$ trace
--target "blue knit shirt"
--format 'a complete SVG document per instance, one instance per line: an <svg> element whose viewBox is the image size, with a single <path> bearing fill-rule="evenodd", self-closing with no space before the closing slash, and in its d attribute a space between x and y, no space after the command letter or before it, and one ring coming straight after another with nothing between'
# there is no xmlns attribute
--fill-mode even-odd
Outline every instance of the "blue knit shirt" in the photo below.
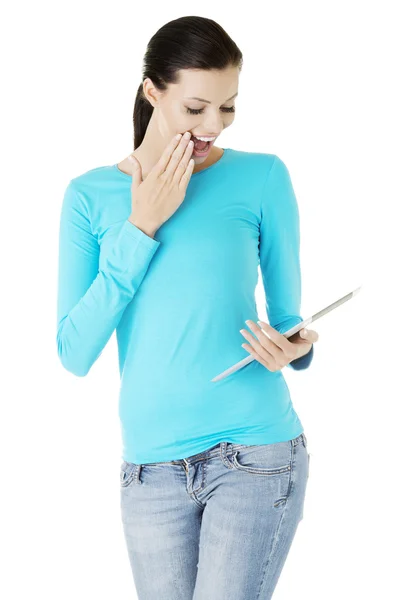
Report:
<svg viewBox="0 0 400 600"><path fill-rule="evenodd" d="M220 381L211 382L212 378L250 354L240 344L247 342L240 332L248 319L257 322L255 290L260 272L265 294L269 324L282 334L303 319L300 313L301 293L299 210L288 169L277 155L225 148L222 157L208 168L192 174L183 203L151 238L128 220L131 213L131 177L119 170L116 164L93 169L70 180L63 199L60 222L57 321L58 356L65 369L79 377L87 376L115 330L117 339L120 380L119 407L124 460L139 464L176 460L201 452L222 441L244 444L266 444L290 440L304 431L294 407L282 370L273 373L256 360ZM290 363L287 367L298 370L308 368L313 358L313 346L308 354Z"/></svg>

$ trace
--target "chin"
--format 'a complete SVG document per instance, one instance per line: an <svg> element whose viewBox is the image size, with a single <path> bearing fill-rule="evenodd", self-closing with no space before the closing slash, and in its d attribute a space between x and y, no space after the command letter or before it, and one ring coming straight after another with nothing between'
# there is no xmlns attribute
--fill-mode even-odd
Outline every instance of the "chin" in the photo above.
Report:
<svg viewBox="0 0 400 600"><path fill-rule="evenodd" d="M204 162L208 157L208 155L203 157L199 157L194 155L193 154L191 158L193 158L195 162L195 164L200 164Z"/></svg>

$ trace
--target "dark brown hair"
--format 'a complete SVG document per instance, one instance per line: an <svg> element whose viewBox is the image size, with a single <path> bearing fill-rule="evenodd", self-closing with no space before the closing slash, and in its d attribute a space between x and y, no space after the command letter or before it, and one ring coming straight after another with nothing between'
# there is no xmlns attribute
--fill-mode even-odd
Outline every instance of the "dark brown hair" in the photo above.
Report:
<svg viewBox="0 0 400 600"><path fill-rule="evenodd" d="M176 84L179 80L178 71L182 69L203 69L207 70L222 69L236 66L241 70L243 62L242 53L235 43L221 26L213 20L197 16L186 16L168 22L157 31L149 41L143 61L142 82L138 89L135 101L133 114L134 136L134 150L138 147L142 142L153 111L153 107L146 98L143 92L143 82L146 78L150 78L156 88L161 91L165 91L169 83Z"/></svg>

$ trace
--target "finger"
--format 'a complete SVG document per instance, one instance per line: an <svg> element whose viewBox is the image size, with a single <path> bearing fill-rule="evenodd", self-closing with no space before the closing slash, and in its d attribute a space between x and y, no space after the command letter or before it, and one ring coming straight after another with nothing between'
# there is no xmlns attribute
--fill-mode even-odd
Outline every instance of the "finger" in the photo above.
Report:
<svg viewBox="0 0 400 600"><path fill-rule="evenodd" d="M160 158L156 164L151 171L157 178L163 173L164 173L170 160L171 156L173 152L179 144L182 138L182 134L177 134L170 142L165 149L162 154Z"/></svg>
<svg viewBox="0 0 400 600"><path fill-rule="evenodd" d="M292 354L292 343L288 339L275 329L267 323L261 321L257 321L260 327L265 330L277 347L280 348L285 355L290 358Z"/></svg>
<svg viewBox="0 0 400 600"><path fill-rule="evenodd" d="M318 341L319 337L318 333L316 331L307 329L302 329L301 331L300 329L300 334L301 338L310 343L314 343L314 342Z"/></svg>
<svg viewBox="0 0 400 600"><path fill-rule="evenodd" d="M250 320L246 320L246 323L250 329L254 332L256 336L260 341L263 346L267 350L273 355L282 360L284 352L281 347L276 344L276 335L275 340L271 339L265 334L263 330ZM278 334L273 328L269 326L271 330ZM258 323L262 323L259 320ZM271 334L268 332L269 336Z"/></svg>
<svg viewBox="0 0 400 600"><path fill-rule="evenodd" d="M191 136L190 132L185 132L180 141L180 142L173 152L165 171L165 176L167 180L171 180L174 178L177 167L180 163L185 152Z"/></svg>
<svg viewBox="0 0 400 600"><path fill-rule="evenodd" d="M254 332L257 338L260 342L266 351L273 356L277 351L278 349L275 343L267 337L261 329L257 327L250 321L246 321L246 323L250 329ZM245 337L251 341L255 338L249 334L244 328L241 332L247 335Z"/></svg>
<svg viewBox="0 0 400 600"><path fill-rule="evenodd" d="M252 347L251 345L247 344L242 344L242 347L246 349L254 358L256 360L270 371L274 371L274 367L273 366L274 364L271 356L271 361L267 361L262 358Z"/></svg>
<svg viewBox="0 0 400 600"><path fill-rule="evenodd" d="M256 339L249 333L245 330L241 330L242 335L248 340L254 349L264 360L268 361L272 360L280 364L281 361L285 362L285 358L281 350L262 333L256 334L256 335L264 338L262 343Z"/></svg>
<svg viewBox="0 0 400 600"><path fill-rule="evenodd" d="M189 161L192 155L194 143L191 139L186 148L181 160L177 166L173 179L173 183L179 186L181 180L183 175L186 174Z"/></svg>
<svg viewBox="0 0 400 600"><path fill-rule="evenodd" d="M185 193L193 171L195 162L194 159L190 159L185 172L184 173L178 185L180 191L184 192Z"/></svg>

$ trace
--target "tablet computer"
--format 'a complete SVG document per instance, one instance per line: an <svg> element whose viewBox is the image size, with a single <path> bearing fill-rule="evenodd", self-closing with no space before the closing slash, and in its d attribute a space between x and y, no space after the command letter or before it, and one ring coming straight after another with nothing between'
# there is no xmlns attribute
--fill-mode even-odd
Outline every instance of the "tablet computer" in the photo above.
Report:
<svg viewBox="0 0 400 600"><path fill-rule="evenodd" d="M296 333L308 325L316 320L339 306L356 295L361 290L361 286L339 299L325 308L299 323L282 334L288 339ZM216 376L211 381L213 382L218 381L224 378L242 368L256 359L251 355L250 355L245 358Z"/></svg>

